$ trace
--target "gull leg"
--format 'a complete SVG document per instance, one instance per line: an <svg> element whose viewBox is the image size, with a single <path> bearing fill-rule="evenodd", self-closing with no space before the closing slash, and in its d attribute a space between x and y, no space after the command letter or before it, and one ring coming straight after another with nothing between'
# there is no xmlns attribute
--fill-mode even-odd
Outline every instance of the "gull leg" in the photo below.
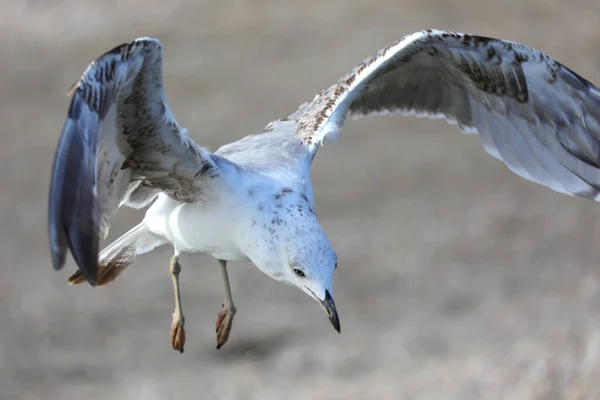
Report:
<svg viewBox="0 0 600 400"><path fill-rule="evenodd" d="M226 264L228 263L224 260L218 260L223 277L225 289L225 299L221 309L218 314L216 323L217 341L217 349L219 349L227 342L232 326L233 319L236 312L236 308L233 301L231 291L228 275Z"/></svg>
<svg viewBox="0 0 600 400"><path fill-rule="evenodd" d="M175 309L173 313L173 319L170 332L172 348L183 354L186 335L184 327L185 319L182 311L180 295L179 278L179 274L181 270L181 267L178 261L180 255L174 254L170 261L170 270L174 289L175 301Z"/></svg>

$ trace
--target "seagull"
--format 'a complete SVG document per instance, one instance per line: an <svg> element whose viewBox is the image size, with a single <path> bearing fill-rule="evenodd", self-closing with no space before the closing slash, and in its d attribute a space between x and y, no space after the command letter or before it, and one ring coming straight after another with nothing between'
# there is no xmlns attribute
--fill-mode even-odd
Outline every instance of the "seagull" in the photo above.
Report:
<svg viewBox="0 0 600 400"><path fill-rule="evenodd" d="M141 37L118 46L94 60L70 90L71 101L54 158L49 192L48 233L53 268L62 269L69 251L79 268L67 281L72 284L104 285L114 280L139 256L167 243L175 249L169 263L175 298L170 346L182 353L186 337L179 284L180 264L181 253L204 253L216 258L222 272L225 294L216 322L217 349L227 343L236 311L228 278L227 261L249 261L274 280L297 287L318 302L339 334L340 322L332 294L332 279L338 263L336 254L317 218L310 172L312 162L325 137L337 135L347 119L390 114L444 119L467 133L479 133L484 149L521 177L563 194L598 200L600 192L600 92L593 84L542 52L513 41L440 30L424 30L410 34L373 54L287 117L271 121L262 131L225 145L213 152L197 145L177 122L167 102L162 73L163 47L157 38ZM149 207L142 222L99 252L99 241L105 238L118 209L123 206L138 209Z"/></svg>

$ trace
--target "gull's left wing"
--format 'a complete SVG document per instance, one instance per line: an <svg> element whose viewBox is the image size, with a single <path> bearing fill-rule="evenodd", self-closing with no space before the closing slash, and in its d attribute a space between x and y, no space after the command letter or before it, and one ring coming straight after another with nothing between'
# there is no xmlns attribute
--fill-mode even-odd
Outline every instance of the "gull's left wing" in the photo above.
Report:
<svg viewBox="0 0 600 400"><path fill-rule="evenodd" d="M589 82L543 53L519 43L452 32L429 30L415 33L380 51L357 66L333 85L320 93L311 102L303 104L291 117L271 123L265 131L280 130L293 131L300 139L312 159L326 134L339 132L347 116L360 117L381 114L413 115L430 118L445 118L448 122L457 123L464 132L479 133L486 151L502 161L516 174L562 193L600 200L600 91Z"/></svg>

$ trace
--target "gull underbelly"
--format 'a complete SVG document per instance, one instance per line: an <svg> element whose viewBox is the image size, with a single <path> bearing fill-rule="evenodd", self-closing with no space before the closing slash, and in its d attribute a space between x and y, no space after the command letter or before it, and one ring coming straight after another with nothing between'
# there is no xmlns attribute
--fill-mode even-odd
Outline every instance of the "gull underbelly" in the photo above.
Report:
<svg viewBox="0 0 600 400"><path fill-rule="evenodd" d="M218 259L229 261L248 260L247 256L242 251L236 241L236 207L225 207L223 202L213 201L194 203L182 203L174 200L165 195L161 194L147 212L144 221L152 233L165 239L172 244L176 251L184 253L199 253L208 254Z"/></svg>

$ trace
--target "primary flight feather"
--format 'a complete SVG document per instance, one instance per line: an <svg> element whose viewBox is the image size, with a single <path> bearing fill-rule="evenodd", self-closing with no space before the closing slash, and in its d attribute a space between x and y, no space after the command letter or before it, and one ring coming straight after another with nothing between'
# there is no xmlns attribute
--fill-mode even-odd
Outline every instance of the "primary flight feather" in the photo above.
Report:
<svg viewBox="0 0 600 400"><path fill-rule="evenodd" d="M297 286L321 304L337 332L341 328L332 295L332 278L338 259L316 217L310 172L311 163L326 135L339 133L348 116L356 118L382 114L413 115L430 118L444 118L469 133L478 133L487 152L504 162L513 173L562 193L598 200L600 191L600 93L594 85L543 53L516 42L437 30L415 32L372 55L286 118L274 120L260 133L249 135L212 153L196 145L177 123L167 103L162 81L162 46L156 38L142 38L120 45L92 62L72 89L72 99L54 160L49 197L49 243L54 267L61 270L69 249L80 269L68 281L102 285L113 280L140 255L168 242L175 250L170 263L176 303L171 333L172 346L182 352L185 339L184 321L179 294L179 255L184 252L209 254L219 260L225 284L225 301L217 319L217 348L227 342L236 310L229 287L226 263L232 260L249 260L273 279ZM123 205L136 208L150 206L143 221L99 253L99 240L105 237L117 209Z"/></svg>

